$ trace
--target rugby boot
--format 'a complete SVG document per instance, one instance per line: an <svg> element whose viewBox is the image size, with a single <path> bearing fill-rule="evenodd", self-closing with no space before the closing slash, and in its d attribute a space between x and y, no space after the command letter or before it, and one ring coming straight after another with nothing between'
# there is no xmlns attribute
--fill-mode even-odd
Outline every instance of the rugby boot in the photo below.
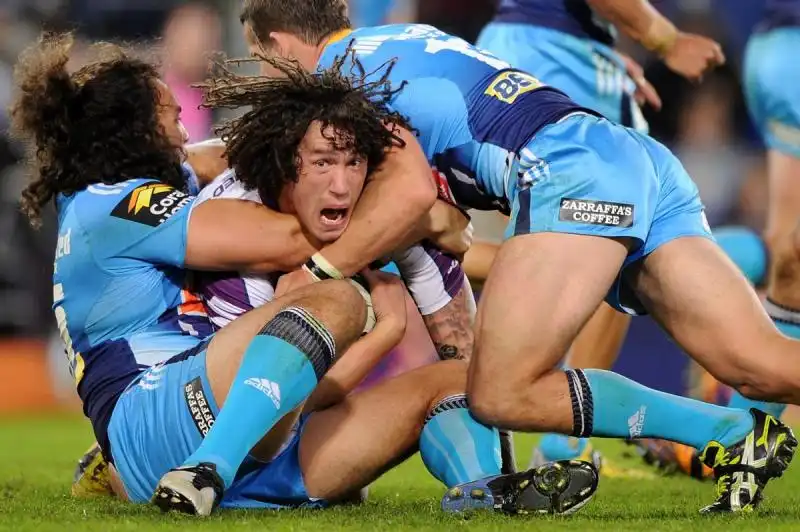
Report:
<svg viewBox="0 0 800 532"><path fill-rule="evenodd" d="M458 513L479 510L491 510L506 514L547 514L566 515L574 513L590 501L597 489L599 476L596 468L591 463L575 460L564 460L548 463L537 468L518 473L490 477L456 486L448 490L442 500L442 509L447 512Z"/></svg>
<svg viewBox="0 0 800 532"><path fill-rule="evenodd" d="M701 509L701 513L717 513L748 512L756 508L763 498L763 491L769 480L780 477L788 467L793 457L798 443L791 429L772 416L756 409L749 410L754 418L754 429L741 441L727 448L716 442L710 442L705 448L700 457L702 462L713 469L717 487L717 499L711 504Z"/></svg>
<svg viewBox="0 0 800 532"><path fill-rule="evenodd" d="M102 454L100 447L95 443L84 455L79 461L73 476L73 483L71 488L71 492L73 496L81 498L103 495L114 495L110 480L109 466Z"/></svg>
<svg viewBox="0 0 800 532"><path fill-rule="evenodd" d="M221 502L224 491L224 484L216 469L216 465L209 463L201 463L195 466L183 467L172 469L162 477L157 486L151 501L164 512L174 510L191 515L208 516Z"/></svg>

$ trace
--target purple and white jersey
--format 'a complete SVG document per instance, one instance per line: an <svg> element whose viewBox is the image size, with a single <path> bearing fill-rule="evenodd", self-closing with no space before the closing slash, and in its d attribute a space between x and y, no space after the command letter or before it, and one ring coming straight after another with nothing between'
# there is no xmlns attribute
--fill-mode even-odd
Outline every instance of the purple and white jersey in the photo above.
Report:
<svg viewBox="0 0 800 532"><path fill-rule="evenodd" d="M388 259L395 263L422 316L431 315L446 306L464 286L466 278L459 262L431 246L420 244L392 254ZM220 273L205 273L198 274L198 290L205 302L210 320L218 328L223 327L242 314L272 300L280 274L260 275L242 275L230 272ZM205 201L219 198L238 199L260 202L257 191L247 190L236 178L234 170L228 170L220 175L200 192L195 203L195 207Z"/></svg>

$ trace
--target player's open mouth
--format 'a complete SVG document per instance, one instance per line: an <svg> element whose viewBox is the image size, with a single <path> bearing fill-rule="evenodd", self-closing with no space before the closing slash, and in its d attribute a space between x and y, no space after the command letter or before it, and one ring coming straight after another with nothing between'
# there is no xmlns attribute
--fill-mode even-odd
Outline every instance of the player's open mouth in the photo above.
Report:
<svg viewBox="0 0 800 532"><path fill-rule="evenodd" d="M343 208L339 209L335 208L326 208L321 210L321 221L324 225L333 226L337 226L343 223L347 220L348 210L347 208Z"/></svg>

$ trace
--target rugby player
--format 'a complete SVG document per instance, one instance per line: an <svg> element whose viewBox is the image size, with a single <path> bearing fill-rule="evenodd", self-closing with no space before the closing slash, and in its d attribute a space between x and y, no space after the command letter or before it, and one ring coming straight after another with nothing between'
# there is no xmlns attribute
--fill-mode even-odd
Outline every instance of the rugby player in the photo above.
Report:
<svg viewBox="0 0 800 532"><path fill-rule="evenodd" d="M800 233L798 229L798 215L800 211L800 194L795 180L800 172L800 96L785 80L798 75L800 68L787 52L800 40L800 0L765 0L762 18L747 45L744 64L743 82L748 109L767 147L767 166L769 181L769 199L767 223L764 233L765 246L745 233L738 233L736 255L744 273L754 284L761 281L761 272L767 273L765 309L779 330L788 337L800 339ZM645 458L667 467L678 465L678 470L698 476L697 457L676 445L665 445L660 442L647 442ZM734 391L728 405L740 408L758 408L779 418L785 409L785 404L756 401ZM766 249L770 250L770 260L766 261ZM761 266L769 263L768 269Z"/></svg>
<svg viewBox="0 0 800 532"><path fill-rule="evenodd" d="M245 0L241 18L252 54L293 58L310 70L333 65L343 56L350 59L342 70L371 73L390 82L396 92L390 106L410 118L429 160L448 177L449 190L461 206L511 212L511 222L480 299L468 390L472 412L487 423L508 429L618 438L658 437L684 443L703 451L703 461L716 471L718 497L704 512L731 512L755 508L768 481L783 473L798 444L790 429L765 412L725 408L655 391L606 370L556 369L577 333L604 299L621 311L637 315L648 310L690 355L719 379L753 398L800 402L800 366L786 363L800 355L800 344L781 335L765 315L755 293L713 241L696 188L676 158L657 141L609 121L498 58L430 26L400 25L352 30L341 0L298 0L289 5L275 0Z"/></svg>
<svg viewBox="0 0 800 532"><path fill-rule="evenodd" d="M493 21L484 28L476 44L516 67L531 73L544 83L561 89L577 103L599 112L608 119L646 133L649 128L638 106L646 102L659 110L661 102L656 91L646 80L642 68L630 58L614 50L618 30L658 55L670 69L688 79L697 80L709 69L723 63L724 57L718 43L702 36L682 32L644 0L502 0ZM610 369L619 352L631 319L603 303L576 340L568 360L574 367ZM531 464L538 464L548 460L594 455L588 441L550 434L543 436L534 452ZM616 475L623 472L606 466L603 471Z"/></svg>
<svg viewBox="0 0 800 532"><path fill-rule="evenodd" d="M285 257L303 256L284 233L289 218L250 201L223 199L198 204L185 190L188 185L181 163L186 136L173 95L159 79L156 66L131 57L114 45L94 47L99 57L73 74L67 73L71 36L47 35L22 55L16 69L18 94L10 112L15 132L31 142L36 166L35 178L23 194L23 205L34 222L45 205L55 198L60 220L54 279L54 307L81 398L105 459L113 466L119 495L138 503L152 498L157 505L207 516L218 505L275 507L325 504L367 483L413 450L421 437L426 464L449 487L466 482L472 493L449 506L455 510L477 506L512 512L526 510L568 513L584 505L596 489L596 471L582 463L565 463L521 475L497 477L499 449L497 431L476 421L469 413L464 395L466 368L462 362L440 363L385 385L397 401L383 425L375 420L388 407L371 391L317 415L299 418L300 408L346 349L371 350L401 335L405 325L405 297L398 281L365 272L372 296L356 281L332 280L301 287L239 318L212 336L202 304L185 287L187 269L265 272L296 268L310 253L293 264ZM372 104L334 72L304 94L303 107L317 101L322 123L332 119L337 146L364 159L362 164L382 172L402 138L394 129L406 123L400 116ZM464 461L440 451L467 444ZM355 442L341 435L366 433L375 429L374 437ZM407 395L407 385L425 383L425 393ZM320 90L332 79L342 80L333 91ZM378 318L383 334L370 334ZM432 431L427 454L424 431ZM289 81L282 86L291 93L297 88ZM340 430L355 419L356 426Z"/></svg>

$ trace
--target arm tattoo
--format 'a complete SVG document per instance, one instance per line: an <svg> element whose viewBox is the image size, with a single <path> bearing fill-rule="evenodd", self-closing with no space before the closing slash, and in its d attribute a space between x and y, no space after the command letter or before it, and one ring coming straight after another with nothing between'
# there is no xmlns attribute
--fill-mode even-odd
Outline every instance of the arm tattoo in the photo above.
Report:
<svg viewBox="0 0 800 532"><path fill-rule="evenodd" d="M473 310L472 293L466 279L465 284L447 305L433 314L423 317L431 338L441 360L457 359L462 360L470 360L473 348Z"/></svg>

